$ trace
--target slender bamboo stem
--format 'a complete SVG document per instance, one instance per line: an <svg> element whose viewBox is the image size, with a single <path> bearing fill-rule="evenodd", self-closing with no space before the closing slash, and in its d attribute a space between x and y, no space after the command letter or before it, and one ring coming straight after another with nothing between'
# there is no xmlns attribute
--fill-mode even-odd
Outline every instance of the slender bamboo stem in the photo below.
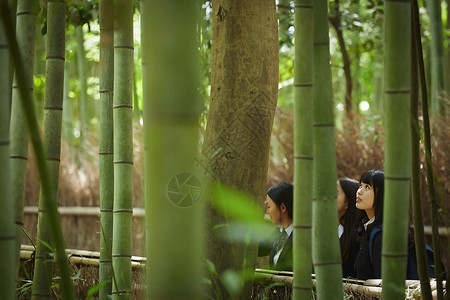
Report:
<svg viewBox="0 0 450 300"><path fill-rule="evenodd" d="M128 0L114 0L114 76L113 115L114 130L113 134L114 146L114 196L112 256L112 260L115 280L112 287L113 299L131 299L131 286L132 282L131 263L132 247L131 243L132 227L133 185L133 142L132 119L132 88L134 64L133 23L133 2Z"/></svg>
<svg viewBox="0 0 450 300"><path fill-rule="evenodd" d="M44 147L40 136L38 123L35 114L31 91L26 88L27 77L22 59L16 39L11 29L12 26L8 10L4 1L2 0L0 9L2 20L7 31L7 37L11 50L14 65L21 95L21 102L34 151L38 170L41 181L41 185L42 193L45 197L43 202L48 215L50 225L49 230L56 247L56 258L60 271L62 283L62 288L64 299L75 299L74 292L70 276L70 269L64 249L65 245L59 217L57 213L56 197L56 193L53 187L48 168L46 164Z"/></svg>
<svg viewBox="0 0 450 300"><path fill-rule="evenodd" d="M437 201L437 193L435 192L433 168L432 162L431 143L430 125L428 97L426 78L422 46L420 36L420 22L417 2L413 0L414 18L414 23L415 39L417 47L420 85L422 94L422 104L424 128L424 136L425 152L428 188L429 200L429 204L431 213L432 231L432 241L434 253L435 269L437 285L437 292L439 300L443 299L443 290L442 281L444 277L443 268L441 264L440 247L438 226Z"/></svg>
<svg viewBox="0 0 450 300"><path fill-rule="evenodd" d="M15 257L16 241L16 237L14 223L14 206L12 201L10 183L10 145L9 130L10 108L10 95L11 86L9 85L10 71L9 65L8 46L6 39L3 23L0 23L0 89L2 92L0 96L0 165L2 166L0 172L0 190L2 194L0 198L0 207L2 208L0 212L0 264L2 267L0 274L0 295L2 299L15 299L16 275L16 261Z"/></svg>
<svg viewBox="0 0 450 300"><path fill-rule="evenodd" d="M100 0L99 5L100 33L100 108L99 169L101 225L100 244L100 255L99 282L108 281L100 290L100 299L104 299L112 293L111 266L111 256L113 228L113 210L114 188L113 141L113 117L114 57L114 38L113 27L114 21L113 17L114 7L112 1Z"/></svg>
<svg viewBox="0 0 450 300"><path fill-rule="evenodd" d="M313 169L313 197L312 212L313 216L312 247L313 260L317 281L317 294L319 299L342 299L343 295L342 288L342 269L339 240L337 231L338 217L336 210L336 204L337 194L336 190L337 170L335 156L334 124L333 115L333 94L332 89L329 44L328 9L326 0L314 1L314 59L314 104L313 113L314 117L313 132L313 154L314 158Z"/></svg>
<svg viewBox="0 0 450 300"><path fill-rule="evenodd" d="M307 299L311 298L312 285L311 280L312 250L311 246L312 238L312 193L313 149L311 141L313 137L313 104L310 100L313 92L313 62L312 58L314 54L313 43L313 0L296 0L295 5L295 70L294 137L294 219L293 244L294 248L293 255L293 269L295 274L293 284L293 299Z"/></svg>
<svg viewBox="0 0 450 300"><path fill-rule="evenodd" d="M385 4L384 67L384 111L385 133L385 178L383 221L382 257L383 300L404 298L404 293L406 273L408 225L408 215L411 171L410 152L411 141L410 136L410 97L411 81L410 77L411 69L411 7L409 1L398 1L386 0Z"/></svg>
<svg viewBox="0 0 450 300"><path fill-rule="evenodd" d="M9 179L11 186L12 197L11 201L15 206L15 213L16 235L17 242L16 251L16 264L19 264L20 241L22 236L23 218L23 211L25 192L26 171L28 160L28 154L29 138L23 113L20 101L20 96L17 81L13 85L10 130L11 145L10 146L10 161L11 167L10 171L11 175ZM16 28L16 36L23 60L26 66L31 66L26 70L27 82L27 87L32 91L34 87L33 76L35 38L34 33L36 20L37 2L29 0L20 0L17 5Z"/></svg>
<svg viewBox="0 0 450 300"><path fill-rule="evenodd" d="M423 300L432 300L431 288L428 271L428 267L426 255L424 233L422 207L420 187L420 129L418 119L419 97L418 66L417 50L415 37L414 25L414 17L415 11L413 7L412 12L412 29L413 27L411 42L411 186L413 214L415 243L417 258L418 272L421 283L421 292Z"/></svg>

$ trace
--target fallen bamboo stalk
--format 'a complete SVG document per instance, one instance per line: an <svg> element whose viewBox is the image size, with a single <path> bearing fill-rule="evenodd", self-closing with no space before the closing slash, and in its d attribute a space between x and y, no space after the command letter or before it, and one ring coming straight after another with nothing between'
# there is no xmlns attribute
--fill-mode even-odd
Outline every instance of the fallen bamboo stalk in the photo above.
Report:
<svg viewBox="0 0 450 300"><path fill-rule="evenodd" d="M70 206L61 206L57 208L60 215L66 215L89 216L100 216L100 207L92 207ZM25 206L24 209L24 214L38 214L38 206ZM145 210L142 208L133 208L133 216L141 218L145 216Z"/></svg>
<svg viewBox="0 0 450 300"><path fill-rule="evenodd" d="M97 266L99 265L99 252L73 249L66 249L66 253L69 261L74 264L92 265ZM34 246L28 245L21 245L21 249L20 256L21 260L26 260L35 258L34 257L35 250ZM133 256L131 257L132 263L132 267L137 268L145 268L146 257Z"/></svg>

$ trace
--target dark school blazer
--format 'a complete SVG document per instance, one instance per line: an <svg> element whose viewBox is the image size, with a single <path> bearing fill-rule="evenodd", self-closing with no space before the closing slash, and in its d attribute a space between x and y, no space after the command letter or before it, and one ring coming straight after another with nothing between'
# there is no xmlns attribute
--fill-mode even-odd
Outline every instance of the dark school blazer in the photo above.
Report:
<svg viewBox="0 0 450 300"><path fill-rule="evenodd" d="M292 248L293 236L293 232L292 232L287 239L282 249L276 264L274 264L274 257L276 253L274 248L272 248L269 259L269 264L271 269L279 271L292 271L293 269L293 257Z"/></svg>
<svg viewBox="0 0 450 300"><path fill-rule="evenodd" d="M278 227L271 236L271 238L263 240L260 243L258 252L258 256L265 256L269 255L269 265L270 269L274 270L283 271L293 271L292 245L293 237L293 232L290 234L285 243L280 254L277 264L274 264L274 257L276 253L273 247L273 237L275 232L279 230Z"/></svg>
<svg viewBox="0 0 450 300"><path fill-rule="evenodd" d="M360 245L357 239L358 237L357 230L355 230L351 233L353 234L347 259L344 261L342 263L343 278L356 278L356 272L354 267L359 250ZM342 243L346 234L349 234L344 231L344 232L340 239L341 246L342 248Z"/></svg>

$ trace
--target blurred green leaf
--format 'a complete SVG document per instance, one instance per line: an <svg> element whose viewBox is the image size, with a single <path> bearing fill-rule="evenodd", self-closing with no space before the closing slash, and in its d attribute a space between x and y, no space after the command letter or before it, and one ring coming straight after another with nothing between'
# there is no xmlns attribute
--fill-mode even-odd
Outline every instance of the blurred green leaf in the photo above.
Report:
<svg viewBox="0 0 450 300"><path fill-rule="evenodd" d="M222 273L221 279L222 283L230 294L235 297L238 296L241 292L242 287L241 282L241 277L236 271L228 269Z"/></svg>
<svg viewBox="0 0 450 300"><path fill-rule="evenodd" d="M253 199L243 193L237 191L233 189L223 186L219 182L215 188L213 192L212 203L216 209L217 209L226 217L236 220L251 222L251 221L256 222L263 220L263 210L261 206L257 205Z"/></svg>

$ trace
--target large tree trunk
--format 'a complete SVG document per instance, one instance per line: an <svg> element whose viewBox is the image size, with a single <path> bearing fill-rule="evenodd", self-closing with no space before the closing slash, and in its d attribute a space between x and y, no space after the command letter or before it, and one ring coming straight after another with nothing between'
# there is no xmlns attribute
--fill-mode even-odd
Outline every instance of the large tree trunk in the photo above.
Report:
<svg viewBox="0 0 450 300"><path fill-rule="evenodd" d="M114 188L113 141L113 99L114 67L114 50L113 46L114 39L113 26L114 22L113 15L114 7L112 1L100 0L99 5L100 41L100 62L99 91L100 95L99 158L100 211L101 211L100 222L100 254L99 277L100 282L108 282L99 290L99 295L100 299L106 299L112 292L111 254L113 229L113 210Z"/></svg>
<svg viewBox="0 0 450 300"><path fill-rule="evenodd" d="M46 85L44 105L44 147L46 151L46 162L49 169L52 182L56 196L57 194L59 175L61 140L62 115L63 97L64 75L65 43L65 4L63 0L56 2L49 2L47 11L48 19L48 27L46 73ZM42 299L50 296L50 288L53 272L53 256L50 250L46 244L53 245L54 241L50 240L49 218L47 214L44 196L41 189L39 204L38 224L37 235L37 244L32 292L32 299Z"/></svg>
<svg viewBox="0 0 450 300"><path fill-rule="evenodd" d="M312 144L313 132L313 102L311 101L313 93L313 62L312 58L314 54L313 41L313 0L295 0L295 38L297 42L295 48L295 78L294 85L295 91L294 114L294 219L293 244L294 248L293 255L293 270L295 274L293 284L293 299L311 299L311 282L312 248L311 249L312 235L311 231L312 225L312 194L313 148Z"/></svg>
<svg viewBox="0 0 450 300"><path fill-rule="evenodd" d="M142 2L142 56L144 104L145 154L145 186L147 269L147 299L202 299L201 287L203 275L201 271L204 264L202 223L204 218L203 201L201 201L202 186L195 168L194 158L198 155L199 125L199 117L202 110L202 105L198 91L198 63L196 37L196 14L198 1L169 1L147 0Z"/></svg>
<svg viewBox="0 0 450 300"><path fill-rule="evenodd" d="M385 180L382 251L382 272L383 286L382 297L387 300L404 298L406 271L408 235L408 218L411 168L410 159L410 123L411 53L411 6L410 1L393 1L387 0L385 4L385 31L384 42L385 46L384 75L385 168Z"/></svg>
<svg viewBox="0 0 450 300"><path fill-rule="evenodd" d="M131 299L131 288L132 280L131 263L132 247L131 243L132 229L133 187L133 144L132 121L132 89L134 64L133 25L133 2L126 0L114 0L114 91L113 100L114 146L114 204L112 252L112 264L114 272L112 289L113 299Z"/></svg>
<svg viewBox="0 0 450 300"><path fill-rule="evenodd" d="M211 99L203 148L199 162L204 168L205 173L212 181L219 181L249 195L261 204L265 194L267 174L270 138L276 104L278 81L278 37L275 1L271 0L259 1L257 5L251 0L213 0L213 23ZM207 247L209 257L219 272L229 269L237 271L248 268L254 269L256 255L256 245L233 244L229 241L222 240L213 228L216 224L228 223L216 210L210 208L208 229L210 235Z"/></svg>
<svg viewBox="0 0 450 300"><path fill-rule="evenodd" d="M11 88L10 83L9 50L3 23L0 23L0 90L3 91L0 97L0 164L2 167L0 173L0 188L2 195L0 198L0 206L2 209L0 213L0 264L2 267L0 274L0 289L2 298L7 299L15 299L16 277L16 261L15 257L16 241L16 237L14 225L14 207L11 195L10 172L10 144L9 131L10 109L10 92Z"/></svg>

